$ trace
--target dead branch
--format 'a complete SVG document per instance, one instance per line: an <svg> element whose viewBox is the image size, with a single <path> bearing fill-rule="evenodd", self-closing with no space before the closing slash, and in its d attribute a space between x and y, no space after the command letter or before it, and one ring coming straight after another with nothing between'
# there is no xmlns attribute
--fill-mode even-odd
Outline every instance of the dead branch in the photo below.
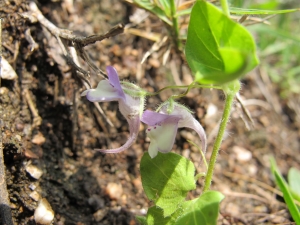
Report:
<svg viewBox="0 0 300 225"><path fill-rule="evenodd" d="M249 111L245 106L243 100L242 100L240 95L238 92L236 95L236 98L240 105L244 114L246 115L247 120L244 120L244 118L242 118L248 130L250 130L251 129L249 124L248 123L249 120L253 128L255 125L255 124Z"/></svg>
<svg viewBox="0 0 300 225"><path fill-rule="evenodd" d="M26 14L23 14L23 17L29 18L32 23L37 21L43 26L51 32L51 33L57 40L62 50L64 55L66 58L68 63L74 67L78 71L86 76L89 76L89 72L84 70L75 63L70 55L69 50L68 52L67 46L73 46L82 59L86 61L91 68L98 74L106 78L106 74L95 65L89 58L87 54L84 49L85 46L92 44L98 41L101 41L108 38L118 35L124 31L124 24L119 24L114 27L106 33L102 35L98 34L93 35L86 37L80 37L73 34L71 30L62 29L57 27L52 23L44 17L44 16L32 0L29 5L30 12Z"/></svg>
<svg viewBox="0 0 300 225"><path fill-rule="evenodd" d="M33 127L37 127L41 125L42 121L42 119L39 115L38 111L34 104L32 100L30 91L28 89L24 89L23 94L26 100L30 110L33 116Z"/></svg>

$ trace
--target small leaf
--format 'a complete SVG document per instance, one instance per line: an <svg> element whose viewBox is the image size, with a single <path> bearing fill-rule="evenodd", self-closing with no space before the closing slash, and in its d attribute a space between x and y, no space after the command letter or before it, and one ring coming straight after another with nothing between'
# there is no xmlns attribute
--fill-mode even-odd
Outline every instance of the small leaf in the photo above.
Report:
<svg viewBox="0 0 300 225"><path fill-rule="evenodd" d="M168 17L172 16L171 15L170 0L159 0L160 4L161 4L162 8L165 12Z"/></svg>
<svg viewBox="0 0 300 225"><path fill-rule="evenodd" d="M195 179L194 181L195 168L192 162L183 157L179 155L174 153L170 153L164 154L159 152L155 158L151 159L148 153L144 154L141 160L140 168L142 180L142 183L145 193L149 199L154 201L156 205L164 210L164 217L168 216L175 212L179 204L183 202L186 197L188 191L195 189Z"/></svg>
<svg viewBox="0 0 300 225"><path fill-rule="evenodd" d="M236 79L242 76L247 72L251 70L259 63L256 54L256 49L254 41L250 33L241 25L233 21L225 15L216 7L210 3L202 1L197 1L193 7L190 20L185 51L187 60L189 65L196 76L197 81L204 84L222 84Z"/></svg>
<svg viewBox="0 0 300 225"><path fill-rule="evenodd" d="M153 1L147 0L133 0L133 1L137 6L146 10L152 13L158 17L166 23L170 25L172 25L172 23L166 14L166 12L161 8L152 2Z"/></svg>
<svg viewBox="0 0 300 225"><path fill-rule="evenodd" d="M190 201L184 202L182 206L183 210L183 213L176 222L175 225L182 225L186 224L187 225L213 225L217 224L217 222L219 211L219 205L221 201L222 201L224 197L220 192L214 191L207 191L198 198Z"/></svg>
<svg viewBox="0 0 300 225"><path fill-rule="evenodd" d="M294 9L276 10L272 10L254 9L247 9L232 7L230 7L230 13L234 14L247 15L272 15L288 13L299 11L300 9Z"/></svg>
<svg viewBox="0 0 300 225"><path fill-rule="evenodd" d="M272 172L275 178L276 183L279 187L283 194L283 195L285 202L286 203L292 217L296 223L296 224L300 224L300 214L298 209L295 204L291 194L289 190L289 188L286 182L281 175L277 168L277 166L274 158L271 158L271 166Z"/></svg>
<svg viewBox="0 0 300 225"><path fill-rule="evenodd" d="M230 7L230 9L229 9L231 14L244 15L274 15L279 14L290 13L298 11L300 11L300 9L293 9L277 10L273 10L255 9L247 9L234 7ZM189 9L180 10L177 12L175 16L177 17L190 14L192 9L193 8L187 8Z"/></svg>

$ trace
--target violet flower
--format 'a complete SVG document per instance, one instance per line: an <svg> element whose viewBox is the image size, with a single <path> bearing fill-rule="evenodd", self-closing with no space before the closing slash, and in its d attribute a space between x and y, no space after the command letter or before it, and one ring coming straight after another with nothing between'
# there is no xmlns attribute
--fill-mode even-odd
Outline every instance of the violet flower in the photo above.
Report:
<svg viewBox="0 0 300 225"><path fill-rule="evenodd" d="M129 125L130 136L126 143L120 147L115 149L106 149L108 150L100 149L94 149L101 152L106 153L118 153L123 151L130 147L135 141L137 137L139 131L140 123L140 118L142 114L144 107L144 97L142 89L135 85L130 83L123 82L121 85L117 72L113 66L109 66L106 68L108 76L108 80L104 80L100 81L95 89L89 89L83 92L80 96L86 96L89 101L94 102L101 102L118 101L119 105L119 109L121 113L126 119Z"/></svg>
<svg viewBox="0 0 300 225"><path fill-rule="evenodd" d="M173 109L170 110L170 103L163 104L159 111L159 113L147 110L143 114L141 120L143 122L149 126L146 131L147 135L151 140L148 151L151 158L153 158L157 155L158 151L165 153L170 152L175 141L177 130L179 128L185 127L193 129L197 132L201 140L202 144L202 151L205 152L207 143L206 142L206 135L204 130L200 123L194 118L189 110L184 106L174 102L172 102Z"/></svg>

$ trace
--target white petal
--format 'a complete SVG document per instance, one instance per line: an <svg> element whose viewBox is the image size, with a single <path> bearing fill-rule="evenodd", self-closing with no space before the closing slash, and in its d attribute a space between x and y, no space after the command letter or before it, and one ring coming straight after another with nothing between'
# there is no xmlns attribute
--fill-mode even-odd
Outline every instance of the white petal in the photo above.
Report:
<svg viewBox="0 0 300 225"><path fill-rule="evenodd" d="M156 141L154 140L153 139L150 143L148 150L148 152L151 158L153 158L157 155L158 151L158 147Z"/></svg>
<svg viewBox="0 0 300 225"><path fill-rule="evenodd" d="M174 144L177 131L177 125L178 121L176 119L175 121L171 120L172 121L164 121L161 125L154 126L147 129L147 133L150 139L155 142L157 147L158 151L165 153L170 152L172 149L173 144Z"/></svg>

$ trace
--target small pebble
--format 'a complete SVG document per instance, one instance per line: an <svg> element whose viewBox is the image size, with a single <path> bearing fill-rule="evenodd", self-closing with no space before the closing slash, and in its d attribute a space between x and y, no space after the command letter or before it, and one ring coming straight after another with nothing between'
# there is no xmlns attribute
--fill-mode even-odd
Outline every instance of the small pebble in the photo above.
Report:
<svg viewBox="0 0 300 225"><path fill-rule="evenodd" d="M36 179L38 179L42 176L43 172L42 170L35 166L31 164L27 165L25 169L30 175L32 177Z"/></svg>
<svg viewBox="0 0 300 225"><path fill-rule="evenodd" d="M100 222L107 214L108 213L108 209L104 208L106 209L101 209L97 211L93 214L93 216L96 222Z"/></svg>
<svg viewBox="0 0 300 225"><path fill-rule="evenodd" d="M0 68L1 72L0 70L0 78L8 80L13 80L17 78L18 77L15 71L6 59L2 57Z"/></svg>
<svg viewBox="0 0 300 225"><path fill-rule="evenodd" d="M147 214L147 210L145 208L141 208L143 209L140 209L140 213L143 215L146 215Z"/></svg>
<svg viewBox="0 0 300 225"><path fill-rule="evenodd" d="M33 143L38 145L42 145L46 140L42 133L38 132L40 133L38 133L33 137L32 142Z"/></svg>
<svg viewBox="0 0 300 225"><path fill-rule="evenodd" d="M217 115L218 110L217 106L211 103L210 102L207 108L206 117L205 115L206 119L207 119L212 117L216 115Z"/></svg>
<svg viewBox="0 0 300 225"><path fill-rule="evenodd" d="M232 150L233 150L233 151L236 155L236 159L241 162L246 162L252 159L252 153L248 150L239 146L234 146Z"/></svg>
<svg viewBox="0 0 300 225"><path fill-rule="evenodd" d="M121 197L122 201L122 205L126 205L127 203L127 197L124 193Z"/></svg>
<svg viewBox="0 0 300 225"><path fill-rule="evenodd" d="M36 185L34 184L30 184L29 186L29 190L30 188L33 192L36 188Z"/></svg>
<svg viewBox="0 0 300 225"><path fill-rule="evenodd" d="M9 89L5 87L0 87L0 95L7 95L9 91Z"/></svg>
<svg viewBox="0 0 300 225"><path fill-rule="evenodd" d="M51 223L54 218L54 212L51 207L48 201L44 198L39 202L37 209L36 207L34 214L34 218L36 222L36 223L44 225L52 224Z"/></svg>
<svg viewBox="0 0 300 225"><path fill-rule="evenodd" d="M133 184L136 189L141 190L142 190L142 185L141 178L139 177L137 178L136 178L133 180L132 181Z"/></svg>
<svg viewBox="0 0 300 225"><path fill-rule="evenodd" d="M253 165L249 165L248 168L248 170L249 176L253 176L256 175L256 174L258 170L257 166Z"/></svg>
<svg viewBox="0 0 300 225"><path fill-rule="evenodd" d="M25 157L32 159L37 159L40 157L34 153L30 150L29 149L25 149L25 154L24 152Z"/></svg>
<svg viewBox="0 0 300 225"><path fill-rule="evenodd" d="M117 200L120 199L123 193L123 189L121 184L113 183L108 183L108 185L106 187L105 191L106 193L110 198L111 199Z"/></svg>
<svg viewBox="0 0 300 225"><path fill-rule="evenodd" d="M15 137L20 143L22 139L20 135L15 135Z"/></svg>

